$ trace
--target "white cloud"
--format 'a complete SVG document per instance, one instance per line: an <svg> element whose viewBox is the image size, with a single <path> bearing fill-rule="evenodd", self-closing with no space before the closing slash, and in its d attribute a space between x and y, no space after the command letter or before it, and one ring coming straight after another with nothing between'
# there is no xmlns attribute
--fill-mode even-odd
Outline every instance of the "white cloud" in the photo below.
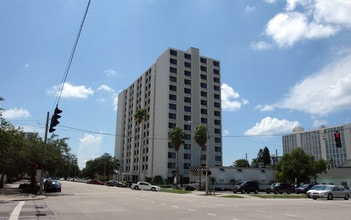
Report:
<svg viewBox="0 0 351 220"><path fill-rule="evenodd" d="M262 0L265 2L269 4L272 4L276 2L276 0Z"/></svg>
<svg viewBox="0 0 351 220"><path fill-rule="evenodd" d="M313 127L318 128L322 126L326 126L327 125L327 121L325 120L316 120L314 121L313 122Z"/></svg>
<svg viewBox="0 0 351 220"><path fill-rule="evenodd" d="M26 69L30 67L30 64L28 63L26 63L24 67L26 68Z"/></svg>
<svg viewBox="0 0 351 220"><path fill-rule="evenodd" d="M107 76L111 77L116 76L120 76L117 72L117 71L111 68L107 68L109 69L104 70L104 72Z"/></svg>
<svg viewBox="0 0 351 220"><path fill-rule="evenodd" d="M312 75L306 78L292 87L285 98L274 105L274 107L285 108L295 110L297 110L319 116L325 115L329 113L347 109L351 109L351 51L350 53L336 62L329 65L324 68L319 72Z"/></svg>
<svg viewBox="0 0 351 220"><path fill-rule="evenodd" d="M13 109L5 110L2 112L2 116L6 119L10 120L13 119L22 118L26 118L30 116L30 115L29 111L23 108L20 109L14 108Z"/></svg>
<svg viewBox="0 0 351 220"><path fill-rule="evenodd" d="M255 10L255 7L251 6L246 6L245 11L246 12L251 12Z"/></svg>
<svg viewBox="0 0 351 220"><path fill-rule="evenodd" d="M102 85L97 89L100 90L101 90L109 92L114 93L114 89L113 89L110 87L104 84Z"/></svg>
<svg viewBox="0 0 351 220"><path fill-rule="evenodd" d="M240 95L231 87L228 85L224 83L223 83L221 87L221 94L222 110L227 111L235 111L241 108L242 105L248 104L249 101L245 99L239 100Z"/></svg>
<svg viewBox="0 0 351 220"><path fill-rule="evenodd" d="M77 157L79 161L79 166L80 168L84 168L85 166L85 162L94 158L91 158L98 153L102 146L102 135L99 135L85 134L84 137L79 139L79 148L77 153Z"/></svg>
<svg viewBox="0 0 351 220"><path fill-rule="evenodd" d="M267 135L280 134L284 132L288 132L293 130L293 128L300 126L300 123L296 121L289 121L285 119L280 120L276 118L267 117L263 119L260 122L255 124L256 125L249 129L245 132L245 135Z"/></svg>
<svg viewBox="0 0 351 220"><path fill-rule="evenodd" d="M254 108L257 109L258 109L263 112L272 111L274 111L274 107L270 105L258 105Z"/></svg>
<svg viewBox="0 0 351 220"><path fill-rule="evenodd" d="M351 2L343 0L328 1L324 0L317 0L313 1L309 0L287 0L287 3L285 7L285 11L277 14L267 24L265 32L267 36L271 37L279 47L288 47L293 45L297 42L304 39L313 39L326 38L336 34L339 31L344 28L351 28L351 16L348 15L351 10Z"/></svg>
<svg viewBox="0 0 351 220"><path fill-rule="evenodd" d="M87 88L84 86L74 86L69 83L64 83L63 91L62 92L61 97L66 98L74 98L87 99L91 94L92 96L94 92L91 88ZM46 93L50 94L54 94L57 96L58 96L61 88L61 85L57 86L54 86Z"/></svg>
<svg viewBox="0 0 351 220"><path fill-rule="evenodd" d="M251 48L255 50L266 50L271 48L271 45L268 43L264 41L258 41L260 42L253 43L251 44Z"/></svg>
<svg viewBox="0 0 351 220"><path fill-rule="evenodd" d="M116 93L116 91L112 88L104 84L102 85L97 89L100 91L105 91L111 94L111 98L110 101L112 98L112 102L114 111L117 111L118 99L118 93ZM97 100L100 102L106 102L106 99L105 98L101 98Z"/></svg>

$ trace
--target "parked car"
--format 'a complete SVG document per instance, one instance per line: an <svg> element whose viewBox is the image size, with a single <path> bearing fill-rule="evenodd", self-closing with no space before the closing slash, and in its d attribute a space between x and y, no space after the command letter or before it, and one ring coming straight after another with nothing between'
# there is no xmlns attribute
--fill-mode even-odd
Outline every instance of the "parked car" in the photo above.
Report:
<svg viewBox="0 0 351 220"><path fill-rule="evenodd" d="M47 192L61 192L62 186L61 188L61 184L59 180L53 180L49 179L44 182L44 191Z"/></svg>
<svg viewBox="0 0 351 220"><path fill-rule="evenodd" d="M104 185L104 183L95 179L90 179L86 182L89 184L102 185Z"/></svg>
<svg viewBox="0 0 351 220"><path fill-rule="evenodd" d="M315 185L313 184L302 184L296 188L295 189L295 193L299 194L300 193L305 193L309 190Z"/></svg>
<svg viewBox="0 0 351 220"><path fill-rule="evenodd" d="M312 198L315 200L319 198L326 198L329 200L333 200L333 198L344 198L345 200L349 200L350 196L350 191L344 188L344 187L333 185L319 185L319 187L317 187L308 191L307 193L308 197Z"/></svg>
<svg viewBox="0 0 351 220"><path fill-rule="evenodd" d="M110 180L106 182L105 181L105 185L110 186L125 187L126 185L123 183L119 181L115 180Z"/></svg>
<svg viewBox="0 0 351 220"><path fill-rule="evenodd" d="M161 187L154 185L151 184L147 182L136 182L138 183L133 183L131 186L132 189L137 190L146 190L157 191L161 189Z"/></svg>
<svg viewBox="0 0 351 220"><path fill-rule="evenodd" d="M281 193L280 194L284 193L291 194L289 193L293 192L293 187L290 183L286 182L280 182L278 183L274 183L269 187L265 189L266 193L268 194L272 192L275 194Z"/></svg>
<svg viewBox="0 0 351 220"><path fill-rule="evenodd" d="M243 194L253 192L256 194L258 194L259 190L259 183L256 181L245 181L247 182L243 182L239 185L235 185L233 188L233 193L236 193L241 192Z"/></svg>

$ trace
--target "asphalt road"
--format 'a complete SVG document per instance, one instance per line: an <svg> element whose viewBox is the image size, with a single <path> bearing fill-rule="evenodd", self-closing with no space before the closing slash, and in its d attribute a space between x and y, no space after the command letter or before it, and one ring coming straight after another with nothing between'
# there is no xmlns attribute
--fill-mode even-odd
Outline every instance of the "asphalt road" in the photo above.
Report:
<svg viewBox="0 0 351 220"><path fill-rule="evenodd" d="M203 192L199 193L183 194L177 194L161 192L137 191L126 188L111 187L63 181L62 193L48 193L44 199L35 199L23 201L0 201L0 219L8 219L12 216L11 220L24 219L47 219L68 220L73 219L77 220L116 219L146 220L151 219L164 219L168 220L177 219L198 219L205 220L209 219L214 220L222 219L229 220L241 220L252 219L262 220L266 219L293 220L307 219L305 220L326 219L350 220L351 200L336 199L331 201L326 200L298 199L263 199L245 195L245 198L223 198L224 193L220 192L215 196L205 196ZM17 209L18 215L15 214Z"/></svg>

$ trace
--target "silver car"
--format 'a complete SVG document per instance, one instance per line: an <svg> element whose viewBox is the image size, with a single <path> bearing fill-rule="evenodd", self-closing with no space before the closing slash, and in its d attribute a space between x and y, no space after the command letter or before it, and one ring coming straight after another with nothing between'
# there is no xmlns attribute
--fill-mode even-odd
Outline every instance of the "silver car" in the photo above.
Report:
<svg viewBox="0 0 351 220"><path fill-rule="evenodd" d="M350 191L345 189L346 188L334 185L318 185L314 187L311 190L307 191L307 196L314 199L315 200L318 198L326 198L329 200L333 200L333 198L344 198L345 200L349 200L350 196Z"/></svg>

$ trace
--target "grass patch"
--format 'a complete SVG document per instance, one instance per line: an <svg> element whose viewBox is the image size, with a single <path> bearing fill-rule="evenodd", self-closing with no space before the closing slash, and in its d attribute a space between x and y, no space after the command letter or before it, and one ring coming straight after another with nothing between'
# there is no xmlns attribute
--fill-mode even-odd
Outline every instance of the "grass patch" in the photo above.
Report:
<svg viewBox="0 0 351 220"><path fill-rule="evenodd" d="M306 198L308 197L304 194L253 194L255 195L250 195L252 196L265 199L266 198L270 198L283 199L281 198L286 199L299 199Z"/></svg>
<svg viewBox="0 0 351 220"><path fill-rule="evenodd" d="M162 188L161 191L162 192L174 193L179 194L184 194L191 193L191 191L183 189L179 189L167 188Z"/></svg>

